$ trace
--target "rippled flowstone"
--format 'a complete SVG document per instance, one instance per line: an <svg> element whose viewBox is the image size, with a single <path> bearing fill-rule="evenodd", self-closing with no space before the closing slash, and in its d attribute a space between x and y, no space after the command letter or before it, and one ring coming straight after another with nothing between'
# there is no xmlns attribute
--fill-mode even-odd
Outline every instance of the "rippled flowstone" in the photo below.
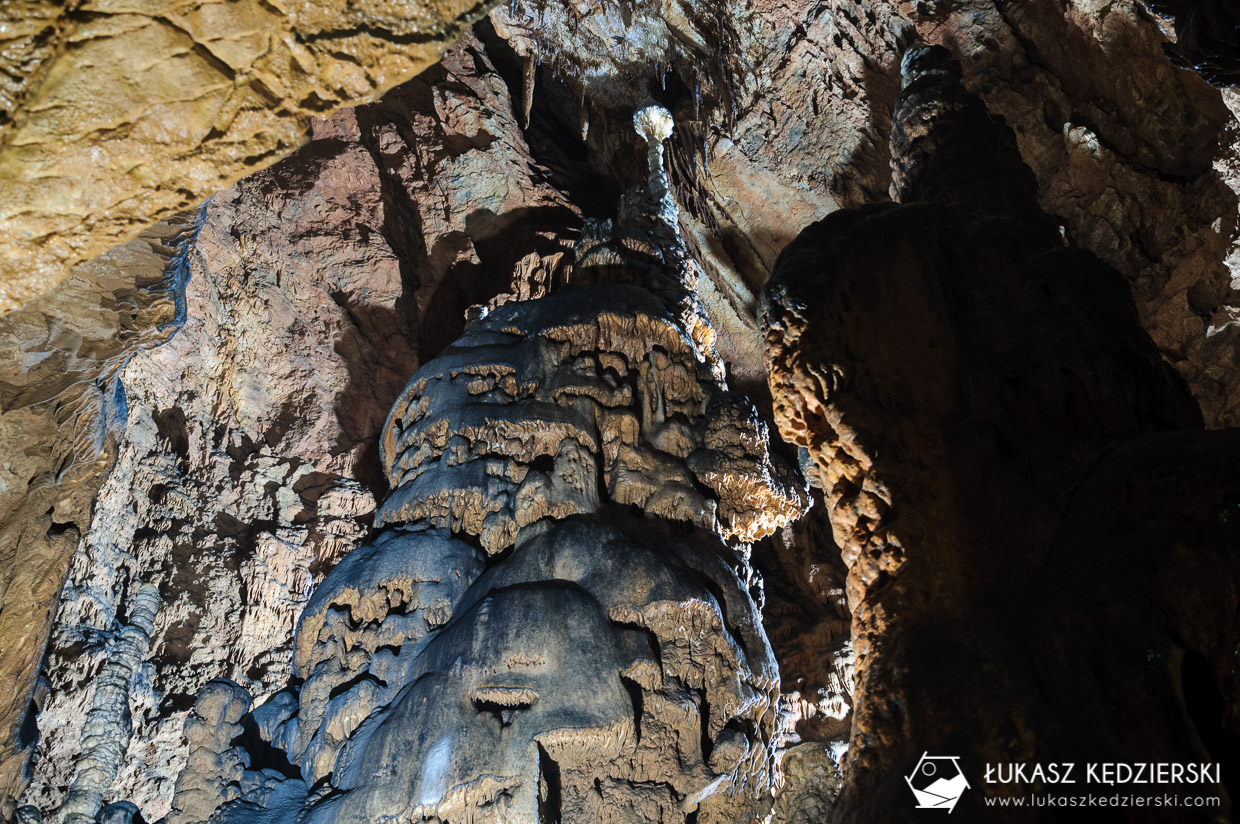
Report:
<svg viewBox="0 0 1240 824"><path fill-rule="evenodd" d="M753 578L743 546L802 515L807 501L796 472L769 453L766 429L747 400L727 392L713 360L706 323L693 309L691 264L684 258L658 145L671 129L665 111L645 109L635 123L651 146L649 185L626 194L619 220L589 227L577 252L572 285L535 301L506 301L413 375L388 417L380 451L392 490L376 514L377 537L345 557L323 581L301 615L296 634L295 682L248 716L261 739L227 762L196 749L178 783L172 820L352 822L390 816L427 821L757 822L771 810L775 777L778 671L749 590Z"/></svg>

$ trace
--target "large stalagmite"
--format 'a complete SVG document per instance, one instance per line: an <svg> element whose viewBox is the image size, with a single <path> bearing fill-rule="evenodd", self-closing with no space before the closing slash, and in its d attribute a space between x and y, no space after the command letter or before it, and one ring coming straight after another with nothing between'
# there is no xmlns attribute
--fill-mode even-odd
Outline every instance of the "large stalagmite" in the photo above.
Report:
<svg viewBox="0 0 1240 824"><path fill-rule="evenodd" d="M376 516L377 538L348 555L323 581L300 618L295 644L297 684L240 719L227 720L204 694L198 716L253 726L265 744L228 756L225 734L204 734L179 782L172 821L363 821L390 816L409 821L758 822L771 810L774 782L778 673L748 586L753 582L744 545L799 517L808 502L794 471L768 451L766 430L748 401L725 390L710 345L709 325L695 308L692 273L681 246L658 145L671 131L667 112L645 108L635 122L650 144L650 185L626 194L619 222L594 225L577 253L572 285L540 300L504 302L413 376L388 418L380 451L392 490ZM297 771L273 771L272 751Z"/></svg>
<svg viewBox="0 0 1240 824"><path fill-rule="evenodd" d="M924 753L969 754L964 770L975 791L964 795L954 817L992 821L987 796L1028 794L1034 783L987 784L984 763L1129 760L1204 762L1234 748L1234 708L1227 708L1224 733L1201 710L1192 691L1224 696L1236 686L1221 648L1234 649L1239 637L1233 595L1211 591L1190 607L1177 592L1178 574L1159 579L1185 550L1169 539L1165 524L1182 518L1180 539L1203 550L1195 561L1210 579L1234 580L1236 559L1217 547L1236 526L1210 526L1209 509L1185 489L1137 515L1131 500L1157 500L1161 472L1179 473L1172 444L1148 433L1177 429L1184 448L1234 454L1235 434L1204 435L1197 406L1139 326L1119 275L1088 253L1072 248L1035 204L1035 186L1009 132L962 86L959 66L944 48L915 47L906 54L892 137L893 194L896 201L840 211L806 229L782 254L768 285L767 356L778 424L785 437L810 451L845 561L857 656L856 712L844 786L833 821L904 822L911 802L905 781ZM1139 452L1091 473L1109 452L1133 441L1147 444L1155 456L1145 465ZM1203 497L1234 494L1236 474L1201 479ZM1193 812L1162 809L1125 814L1125 820L1191 820ZM1004 813L1009 821L1057 820L1057 810L1025 808ZM1149 531L1121 529L1111 517L1126 506ZM1197 795L1206 787L1162 786L1167 793ZM1183 660L1200 661L1187 684ZM1201 619L1212 627L1206 634L1191 628Z"/></svg>

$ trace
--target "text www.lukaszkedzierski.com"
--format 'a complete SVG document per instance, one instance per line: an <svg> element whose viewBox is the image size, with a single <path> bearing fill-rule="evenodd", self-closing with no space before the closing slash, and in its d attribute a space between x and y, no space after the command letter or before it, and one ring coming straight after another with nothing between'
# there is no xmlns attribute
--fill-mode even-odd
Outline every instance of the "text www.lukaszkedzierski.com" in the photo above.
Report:
<svg viewBox="0 0 1240 824"><path fill-rule="evenodd" d="M1169 795L1091 795L1068 796L1048 794L1010 797L984 797L984 802L987 807L1171 807L1220 807L1221 803L1219 796L1192 796L1184 797Z"/></svg>

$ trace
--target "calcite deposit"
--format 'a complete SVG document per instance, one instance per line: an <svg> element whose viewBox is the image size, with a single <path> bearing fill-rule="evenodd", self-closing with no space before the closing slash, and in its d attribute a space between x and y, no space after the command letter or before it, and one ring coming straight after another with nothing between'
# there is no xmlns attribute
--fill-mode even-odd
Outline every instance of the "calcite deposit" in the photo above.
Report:
<svg viewBox="0 0 1240 824"><path fill-rule="evenodd" d="M32 295L0 320L0 797L0 820L199 821L392 814L636 819L905 820L913 801L901 773L930 746L978 759L1217 759L1234 799L1234 634L1231 436L1199 429L1237 422L1237 112L1233 4L1203 0L595 2L514 0L489 6L15 5L1 12L0 155L9 273ZM134 596L150 583L160 594L145 652L134 654ZM948 47L960 68L932 50L901 61L918 40ZM983 782L974 783L952 820L974 815ZM762 309L771 308L770 370L763 365ZM214 193L201 209L150 221ZM806 499L792 465L816 487Z"/></svg>
<svg viewBox="0 0 1240 824"><path fill-rule="evenodd" d="M133 596L126 623L118 628L117 637L108 654L107 662L96 679L93 705L84 723L82 734L82 751L76 762L74 779L59 812L67 824L92 824L102 811L103 797L115 780L132 734L129 691L135 672L147 654L160 601L158 587L145 583Z"/></svg>
<svg viewBox="0 0 1240 824"><path fill-rule="evenodd" d="M618 223L595 226L573 265L588 281L533 301L510 300L481 319L447 350L414 373L386 422L380 452L392 491L376 513L377 538L346 556L323 580L298 621L295 681L248 716L263 742L299 774L271 771L272 754L252 745L234 761L221 763L219 742L182 774L173 803L176 820L349 822L372 820L758 822L771 810L779 678L748 586L752 575L746 557L721 539L756 540L801 516L807 501L796 472L769 453L766 429L746 400L728 394L694 336L682 298L663 303L648 289L690 284L658 144L670 133L670 114L647 107L634 121L650 148L648 185L628 194ZM628 255L610 240L643 238L643 255ZM199 703L222 688L209 684Z"/></svg>
<svg viewBox="0 0 1240 824"><path fill-rule="evenodd" d="M400 96L317 125L314 140L301 155L215 197L206 208L197 242L187 249L176 290L160 267L129 272L147 290L100 298L88 279L43 311L53 342L44 369L56 379L57 350L82 351L65 377L79 391L125 402L100 424L109 452L89 455L95 486L66 487L84 468L77 468L14 511L6 529L26 532L7 574L39 584L11 588L1 615L28 635L9 635L29 659L2 656L0 666L14 666L12 725L26 729L5 799L19 796L30 751L39 749L26 798L45 811L57 810L71 781L96 674L104 664L113 622L124 617L127 593L139 580L159 583L163 596L150 655L132 692L134 737L112 792L139 805L150 822L167 813L187 753L181 731L202 685L227 677L262 696L280 690L292 670L291 631L316 582L364 538L384 483L377 445L384 418L412 371L460 332L467 308L511 287L519 260L555 263L572 247L543 229L546 213L574 217L554 190L538 183L525 145L501 139L517 122L481 45L470 40ZM56 609L44 606L63 583L59 621L52 629L44 687L36 691L42 648L33 639L45 638ZM15 379L51 384L29 354L13 357ZM30 459L53 460L75 442L49 435L44 452L29 439ZM472 178L478 222L450 181ZM97 382L87 357L113 357L117 363ZM90 417L67 418L66 432L92 433ZM98 321L86 309L95 305L127 314ZM37 352L37 338L27 333L12 343ZM45 532L44 518L78 525ZM33 725L32 695L41 703L40 729ZM38 547L36 539L62 547L60 557ZM22 503L26 481L7 494ZM23 430L12 427L5 435L22 444ZM480 255L497 268L482 277ZM500 232L508 239L501 253L493 253ZM149 348L177 330L170 346ZM44 515L55 499L65 509Z"/></svg>
<svg viewBox="0 0 1240 824"><path fill-rule="evenodd" d="M72 557L90 524L92 504L118 450L128 402L119 375L131 357L166 341L184 320L184 293L189 245L198 230L197 214L156 226L138 238L83 266L47 296L0 320L0 338L4 352L0 384L0 441L4 457L0 487L0 814L7 814L28 778L29 760L37 738L32 711L48 690L38 687L50 627Z"/></svg>
<svg viewBox="0 0 1240 824"><path fill-rule="evenodd" d="M1229 690L1225 655L1213 643L1235 648L1234 618L1213 621L1206 648L1172 618L1181 597L1143 580L1119 587L1113 601L1081 595L1110 617L1119 609L1152 610L1145 622L1073 620L1064 601L1050 593L1081 574L1110 543L1084 540L1072 506L1087 506L1095 466L1122 444L1134 479L1159 470L1132 443L1151 432L1201 429L1197 406L1140 327L1119 275L1088 252L1073 248L1035 203L1034 177L1021 161L1011 132L962 87L959 63L943 48L919 46L906 52L892 135L892 191L896 201L841 210L807 229L783 252L768 284L767 353L776 420L784 437L810 451L844 561L857 657L852 744L832 821L905 821L909 793L903 782L926 752L975 753L975 762L1071 760L1088 751L1101 761L1152 749L1171 762L1209 759L1204 740L1235 741L1211 719L1203 728L1196 699L1174 689L1184 676L1168 647L1180 645L1202 661L1202 690ZM986 786L976 763L966 774L979 787L955 811L984 820L987 796L1026 793L1023 785ZM1135 545L1128 564L1173 564L1153 532ZM1132 712L1098 711L1064 726L1059 702L1095 707L1120 703ZM1116 663L1082 681L1079 657L1093 651ZM1202 589L1202 609L1231 614L1233 596ZM1234 575L1228 555L1201 557L1228 581ZM1134 710L1138 695L1163 695L1158 713ZM1055 820L1050 812L1010 812L1005 820ZM1124 820L1191 820L1163 811ZM1060 684L1073 698L1045 691L1044 683ZM1211 497L1215 481L1203 476L1201 490ZM1118 496L1144 495L1131 486Z"/></svg>

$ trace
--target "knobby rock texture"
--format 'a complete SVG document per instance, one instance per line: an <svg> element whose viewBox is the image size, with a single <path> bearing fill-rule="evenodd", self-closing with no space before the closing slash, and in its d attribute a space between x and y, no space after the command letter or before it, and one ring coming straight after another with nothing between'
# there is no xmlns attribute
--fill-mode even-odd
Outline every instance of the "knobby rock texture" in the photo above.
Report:
<svg viewBox="0 0 1240 824"><path fill-rule="evenodd" d="M94 500L114 463L123 435L128 401L119 375L131 358L168 340L184 318L188 245L197 231L198 217L193 215L151 228L140 237L79 268L51 292L0 321L4 352L0 413L5 458L0 496L0 730L0 787L9 808L24 784L37 735L33 712L48 695L48 684L40 675L48 635L69 565L90 525Z"/></svg>
<svg viewBox="0 0 1240 824"><path fill-rule="evenodd" d="M1094 523L1099 550L1079 563L1080 536L1055 537L1073 523L1088 524L1086 486L1069 501L1070 479L1090 484L1099 506L1120 506L1106 477L1148 477L1152 502L1166 476L1186 478L1189 455L1233 449L1212 433L1150 435L1149 456L1092 472L1111 446L1148 430L1236 424L1236 149L1240 97L1227 87L1230 48L1200 21L1226 19L1230 6L1206 2L503 2L466 33L483 8L446 8L432 21L418 7L281 9L244 3L162 9L36 8L4 32L30 69L8 80L1 163L22 309L0 318L0 818L61 814L83 752L83 725L138 593L153 583L161 593L146 657L128 683L131 737L102 800L106 820L200 820L223 803L301 806L302 771L271 745L302 701L285 690L298 676L294 639L299 615L329 615L316 593L344 558L367 588L331 588L338 607L374 617L407 605L412 581L427 598L401 627L442 625L439 572L370 564L378 510L391 491L380 454L384 418L418 368L509 304L546 297L581 274L574 247L607 263L591 221L614 216L621 193L645 181L647 145L634 137L632 111L658 99L675 117L664 150L678 209L679 255L694 265L693 311L710 321L712 378L750 397L759 423L784 423L789 404L806 397L825 405L832 372L812 371L811 388L771 386L763 365L762 289L780 252L802 228L841 210L884 201L914 168L896 164L890 140L903 54L917 40L946 45L962 65L964 87L1010 128L1004 147L1030 170L998 192L1033 193L979 229L967 205L900 219L878 204L857 223L894 227L881 253L900 262L940 260L917 269L929 284L950 268L943 250L981 250L964 256L980 284L911 295L978 321L835 297L838 317L865 316L872 328L841 327L835 320L803 340L812 363L834 363L849 334L888 348L883 332L941 325L965 336L936 367L932 347L913 360L955 376L945 384L919 376L924 406L899 382L915 372L893 346L875 361L891 368L895 384L864 400L874 430L839 431L841 447L784 429L817 487L809 514L756 542L743 595L759 608L780 678L772 779L777 821L822 822L843 788L840 815L860 816L861 787L907 755L868 696L884 665L870 640L900 622L876 617L853 637L858 603L942 559L912 547L949 547L936 524L996 533L1004 520L981 500L960 499L909 527L937 480L921 464L872 461L916 443L915 452L932 464L962 456L961 474L975 478L1037 409L1052 410L1031 442L1060 451L1045 463L1022 445L1028 508L1010 523L1034 524L1019 551L1034 583L977 550L961 578L977 575L985 585L953 579L961 614L995 616L994 593L1026 593L1031 614L1060 638L1098 623L1077 611L1088 598L1059 609L1056 583L1079 573L1073 586L1112 588L1126 613L1133 590L1161 603L1200 597L1202 611L1161 624L1142 616L1145 652L1165 656L1152 690L1187 690L1166 707L1206 707L1188 721L1198 730L1230 694L1208 638L1188 638L1191 626L1227 626L1214 598L1189 580L1138 580L1135 564L1108 561L1127 538L1155 569L1163 562L1157 519L1199 522L1225 546L1227 459L1215 466L1219 497L1136 509L1152 528ZM329 711L331 690L387 700L372 680L332 685L301 757L327 764L354 732L356 711ZM1007 241L1065 265L1081 282L1051 297L1021 282ZM481 484L441 488L408 504L451 532L453 502ZM1083 653L1101 655L1100 685L1114 685L1132 662L1091 629ZM383 659L393 630L341 633L356 658ZM522 692L478 693L497 723L527 712ZM973 397L965 375L1016 374L1010 396ZM485 539L504 556L518 508L495 507ZM1035 365L969 361L996 336ZM461 582L490 557L482 545L485 517L461 554ZM1010 666L1003 625L968 648ZM215 192L194 209L71 269L74 263ZM1053 698L1065 716L1092 730L1089 699ZM438 63L374 102L363 103L437 59L440 39L464 34ZM1150 713L1150 734L1183 735L1184 720ZM633 534L592 525L592 541L627 547ZM935 612L908 578L913 626ZM484 481L512 497L523 482L509 469ZM475 612L445 651L492 626ZM666 477L702 495L693 468ZM856 722L878 738L868 752L852 734ZM719 407L720 421L743 421L742 406ZM1230 574L1203 554L1202 576ZM993 263L1010 277L998 283L980 277ZM614 635L608 615L580 619ZM774 442L771 453L791 461L797 452ZM1014 328L1042 330L1031 345Z"/></svg>
<svg viewBox="0 0 1240 824"><path fill-rule="evenodd" d="M974 791L953 812L988 821L994 795L1027 795L1035 786L986 784L980 763L1074 761L1076 757L1119 762L1137 752L1156 752L1167 761L1224 762L1236 748L1233 659L1237 637L1234 591L1207 582L1235 580L1235 556L1223 548L1235 525L1226 503L1236 476L1214 477L1211 467L1234 449L1235 431L1204 433L1197 405L1141 328L1120 275L1089 252L1071 247L1037 206L1034 176L1021 160L1013 137L962 84L959 65L944 48L918 46L906 53L891 139L894 202L843 209L804 230L782 253L767 287L767 354L776 419L784 436L810 452L844 562L856 657L852 744L833 821L906 821L909 776L925 753L971 753L966 774ZM1196 820L1194 812L1125 812L1115 820ZM1014 810L1005 821L1053 821L1057 810ZM1201 481L1187 479L1184 466L1211 450ZM1200 594L1187 598L1182 581L1202 573ZM1103 573L1122 543L1128 560ZM1082 601L1069 607L1063 581ZM1171 477L1186 486L1170 495Z"/></svg>
<svg viewBox="0 0 1240 824"><path fill-rule="evenodd" d="M754 579L744 551L749 543L800 517L807 501L797 473L769 452L768 433L749 401L727 392L688 289L695 277L681 247L660 146L673 126L666 109L648 105L633 121L648 145L649 180L625 194L616 220L589 223L576 247L571 284L536 300L510 300L490 313L410 378L385 423L380 452L391 490L376 516L377 538L346 556L326 577L302 613L295 635L296 681L237 721L204 710L227 685L212 681L199 698L202 719L257 728L260 740L220 753L226 735L209 735L177 782L173 821L371 821L749 822L764 821L772 806L779 690L776 665L747 585Z"/></svg>
<svg viewBox="0 0 1240 824"><path fill-rule="evenodd" d="M135 732L115 786L152 821L168 812L177 775L188 757L180 735L202 685L226 676L259 694L282 685L291 670L292 627L315 582L364 536L384 487L377 436L390 407L413 369L462 330L466 308L510 287L502 266L553 269L567 247L540 228L544 209L569 226L574 216L561 197L532 178L524 144L504 139L517 132L505 89L478 46L465 44L449 61L379 105L347 112L316 127L316 138L301 154L215 197L205 209L202 229L188 257L187 315L171 346L150 350L128 360L124 412L109 419L121 444L99 465L76 522L30 496L8 522L56 548L25 551L11 568L49 588L21 599L10 594L1 614L31 634L8 636L31 660L7 682L25 687L12 709L13 725L28 724L25 753L13 752L10 799L20 793L20 768L35 740L31 703L44 627L29 618L65 583L59 620L51 633L41 742L28 799L45 811L58 808L71 780L96 675L107 662L111 631L137 581L156 583L163 596L148 659L131 694ZM50 475L45 500L73 502L72 487ZM72 439L49 436L47 448L67 449ZM37 515L69 526L50 530L29 513ZM78 544L67 528L96 536ZM84 416L67 424L89 434ZM469 195L452 180L471 180ZM35 564L60 563L50 574Z"/></svg>

